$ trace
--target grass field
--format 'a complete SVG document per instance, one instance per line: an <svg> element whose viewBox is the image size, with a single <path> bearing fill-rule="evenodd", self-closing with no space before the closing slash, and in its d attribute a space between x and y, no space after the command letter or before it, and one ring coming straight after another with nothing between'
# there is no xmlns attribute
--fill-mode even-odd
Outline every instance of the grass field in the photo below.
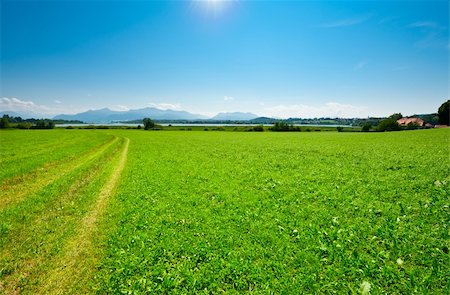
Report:
<svg viewBox="0 0 450 295"><path fill-rule="evenodd" d="M444 294L450 291L449 227L450 223L450 129L380 133L345 133L331 132L301 133L189 131L95 130L9 130L0 132L0 292L5 294L164 293L248 293L265 294L334 293L361 293Z"/></svg>

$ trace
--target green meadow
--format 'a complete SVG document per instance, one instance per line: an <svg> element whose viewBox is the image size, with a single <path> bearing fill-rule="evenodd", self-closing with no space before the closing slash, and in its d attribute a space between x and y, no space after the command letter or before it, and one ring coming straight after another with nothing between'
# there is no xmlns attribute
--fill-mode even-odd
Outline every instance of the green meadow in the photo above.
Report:
<svg viewBox="0 0 450 295"><path fill-rule="evenodd" d="M450 222L450 129L441 129L378 133L346 132L251 132L108 130L5 130L0 133L0 293L9 294L155 294L215 294L219 293L282 294L447 294L450 290L449 228Z"/></svg>

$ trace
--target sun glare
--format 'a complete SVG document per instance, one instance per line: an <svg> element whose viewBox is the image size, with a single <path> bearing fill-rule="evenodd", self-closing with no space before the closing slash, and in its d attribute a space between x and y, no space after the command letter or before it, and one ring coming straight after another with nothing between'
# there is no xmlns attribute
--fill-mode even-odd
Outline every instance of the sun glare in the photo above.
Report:
<svg viewBox="0 0 450 295"><path fill-rule="evenodd" d="M199 6L204 12L208 14L212 14L216 16L222 13L227 9L228 9L231 4L234 0L194 0L193 2Z"/></svg>

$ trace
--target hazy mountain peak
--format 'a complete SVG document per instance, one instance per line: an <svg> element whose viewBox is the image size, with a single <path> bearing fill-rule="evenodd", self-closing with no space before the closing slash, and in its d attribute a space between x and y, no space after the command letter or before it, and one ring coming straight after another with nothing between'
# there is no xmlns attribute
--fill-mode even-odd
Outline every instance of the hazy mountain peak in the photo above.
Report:
<svg viewBox="0 0 450 295"><path fill-rule="evenodd" d="M88 123L107 123L121 121L139 120L147 117L156 120L188 120L205 119L203 115L193 114L185 111L163 110L150 107L140 109L136 109L125 111L115 111L108 108L104 108L95 110L88 110L88 111L72 115L63 115L63 114L55 116L54 119L73 120L79 120Z"/></svg>
<svg viewBox="0 0 450 295"><path fill-rule="evenodd" d="M221 112L223 113L219 113L211 119L214 120L250 120L258 117L258 115L248 112Z"/></svg>

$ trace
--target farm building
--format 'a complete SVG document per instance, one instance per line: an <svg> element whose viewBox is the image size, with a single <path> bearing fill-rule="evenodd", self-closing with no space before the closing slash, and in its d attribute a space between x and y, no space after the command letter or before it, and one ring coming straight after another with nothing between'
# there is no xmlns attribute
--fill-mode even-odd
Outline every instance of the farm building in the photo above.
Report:
<svg viewBox="0 0 450 295"><path fill-rule="evenodd" d="M422 119L413 117L409 118L408 118L404 117L406 118L402 118L398 120L397 119L397 123L402 126L406 126L410 124L414 124L420 126L424 126L424 121Z"/></svg>

